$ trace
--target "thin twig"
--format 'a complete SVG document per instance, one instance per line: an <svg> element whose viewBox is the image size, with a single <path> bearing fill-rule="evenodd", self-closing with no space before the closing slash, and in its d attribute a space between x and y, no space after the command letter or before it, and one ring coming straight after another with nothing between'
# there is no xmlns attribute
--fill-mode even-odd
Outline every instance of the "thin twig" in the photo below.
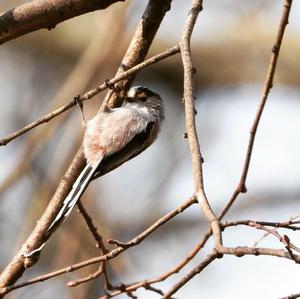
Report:
<svg viewBox="0 0 300 299"><path fill-rule="evenodd" d="M172 275L179 272L183 267L191 261L204 246L212 234L212 230L210 229L209 229L191 252L183 261L167 272L155 278L147 280L149 284L163 281ZM281 222L273 222L255 221L258 223L263 225L270 226L279 227L294 230L299 230L300 228L296 226L291 225L294 224L298 224L299 222L298 220L292 221L294 220L287 220L289 221ZM251 220L241 220L239 221L233 221L222 223L221 224L222 228L233 226L242 225L246 225L248 226L250 222L255 222ZM298 215L295 217L290 219L294 219L300 216ZM255 247L256 245L251 246ZM221 218L218 219L221 220Z"/></svg>
<svg viewBox="0 0 300 299"><path fill-rule="evenodd" d="M273 82L280 50L284 33L287 25L290 11L292 3L292 0L285 0L284 7L280 22L279 28L277 34L275 43L272 48L272 52L268 68L264 85L261 99L251 128L250 133L247 150L244 163L243 168L240 179L236 188L232 195L227 204L222 211L218 217L222 219L223 217L231 207L240 193L247 193L246 183L255 140L256 134L257 129L268 97L271 89L273 86Z"/></svg>
<svg viewBox="0 0 300 299"><path fill-rule="evenodd" d="M299 220L295 220L299 218L299 215L295 215L295 216L290 217L290 220L286 222L290 224L299 224L300 222ZM268 232L267 232L263 234L259 239L254 242L252 246L254 247L258 245L262 240L266 238L269 234ZM278 230L276 229L278 228L275 228L271 230L275 231ZM299 230L297 228L299 227L295 227L294 231L295 230Z"/></svg>
<svg viewBox="0 0 300 299"><path fill-rule="evenodd" d="M162 217L140 234L126 244L131 244L127 247L118 247L115 249L104 255L97 257L63 268L59 270L48 273L34 278L25 282L11 286L4 287L0 288L0 295L6 294L16 289L47 280L54 277L70 272L72 272L76 270L90 265L99 263L114 258L127 249L127 248L136 246L141 242L148 236L161 226L173 218L177 215L185 211L189 207L197 202L196 197L191 197L185 202L164 216Z"/></svg>
<svg viewBox="0 0 300 299"><path fill-rule="evenodd" d="M91 217L83 206L80 200L79 200L77 204L77 206L78 210L83 217L86 223L89 230L93 236L96 241L96 246L102 250L104 254L108 253L108 251L104 244L103 239L103 238L98 232L98 230L96 226L95 226Z"/></svg>
<svg viewBox="0 0 300 299"><path fill-rule="evenodd" d="M291 8L292 0L286 0L285 3L284 8L279 27L275 44L278 45L276 53L272 52L272 54L266 77L266 83L264 89L263 95L269 93L270 89L266 89L268 82L273 82L273 76L274 78L276 64L278 57L284 31L288 22L289 13ZM222 220L232 206L237 197L241 192L240 186L245 184L247 178L244 174L245 170L249 168L250 160L252 155L246 155L244 165L243 172L240 178L245 178L244 184L241 184L241 179L236 188L233 194L223 209L218 216L218 221ZM260 105L253 124L251 128L255 127L257 129L260 119L260 117L263 111L264 106ZM199 250L202 248L209 238L211 236L212 232L211 228L209 228L199 243L203 246L198 246ZM251 134L249 139L248 148L247 152L253 153L252 152L256 130L255 130L254 134ZM263 98L265 103L267 98L263 97L261 101L262 102ZM248 168L244 166L248 164Z"/></svg>
<svg viewBox="0 0 300 299"><path fill-rule="evenodd" d="M192 197L178 207L159 219L159 220L149 227L137 237L128 242L124 243L125 242L117 242L122 244L120 247L125 249L129 247L131 247L139 243L144 239L151 233L159 227L177 215L183 212L189 207L194 204L197 203L197 199L193 195Z"/></svg>
<svg viewBox="0 0 300 299"><path fill-rule="evenodd" d="M242 225L250 226L255 227L256 224L262 226L269 226L279 228L283 228L292 230L297 231L295 230L300 230L300 227L298 226L293 225L295 224L299 224L300 222L300 221L296 220L297 221L292 221L290 220L282 222L275 222L263 221L243 220L239 220L237 221L230 221L222 223L221 225L223 228L228 227Z"/></svg>
<svg viewBox="0 0 300 299"><path fill-rule="evenodd" d="M202 272L203 268L204 269L217 258L218 258L219 254L215 249L214 249L211 254L208 255L204 260L185 276L179 281L174 285L171 287L169 291L165 293L165 295L160 299L169 299L175 293L183 286L189 281L196 275Z"/></svg>
<svg viewBox="0 0 300 299"><path fill-rule="evenodd" d="M200 243L198 243L194 249L192 251L184 260L174 267L168 271L162 274L150 279L135 282L128 284L121 289L117 290L114 291L110 293L110 298L117 296L121 294L126 290L127 291L135 291L140 288L145 288L145 289L149 288L152 284L158 283L163 281L170 277L172 275L179 272L187 263L191 261L203 246L204 242ZM102 297L98 299L108 299L107 295Z"/></svg>
<svg viewBox="0 0 300 299"><path fill-rule="evenodd" d="M237 257L242 257L246 255L252 255L257 256L261 255L268 256L275 256L280 258L284 258L295 261L295 262L299 263L300 261L300 255L295 255L295 253L292 257L289 252L285 250L279 249L268 248L260 247L259 248L255 247L242 246L236 247L228 247L222 246L224 247L220 248L220 253L231 255L233 255Z"/></svg>
<svg viewBox="0 0 300 299"><path fill-rule="evenodd" d="M133 284L123 285L123 284L118 288L112 292L109 293L97 299L107 299L115 297L121 294L134 292L135 291L140 288L143 288L147 290L151 291L160 295L164 295L163 291L152 286L146 281L141 281Z"/></svg>
<svg viewBox="0 0 300 299"><path fill-rule="evenodd" d="M186 276L177 283L171 287L171 289L165 294L164 299L168 298L183 286L189 281L196 275L202 271L207 265L217 258L221 258L223 254L232 255L238 257L242 257L246 255L260 256L258 255L274 256L284 258L295 261L296 263L300 263L300 255L292 255L287 251L281 249L263 248L257 248L244 246L234 247L236 248L222 246L218 249L218 253L214 248L212 253L208 255L206 259L197 266L192 269Z"/></svg>
<svg viewBox="0 0 300 299"><path fill-rule="evenodd" d="M259 106L250 132L250 136L245 160L243 169L239 183L233 194L224 208L219 215L217 219L220 220L224 217L240 193L247 191L246 186L246 182L255 138L257 129L268 95L273 84L273 80L282 40L285 29L288 23L288 19L291 6L293 0L285 0L284 8L279 27L275 44L272 49L272 54L266 78L261 101ZM206 203L207 210L211 216L210 222L211 226L203 238L200 242L204 245L208 239L210 234L214 233L215 241L217 245L219 244L218 250L222 253L233 254L237 256L241 256L245 254L255 254L253 255L264 254L282 257L291 258L288 252L281 250L258 248L243 248L246 250L241 250L241 248L227 248L221 245L221 235L219 232L218 222L214 218L214 214L210 212L210 208L208 203ZM194 277L193 272L197 267L189 272L190 276L187 280L182 283L179 288ZM170 293L165 294L165 298L168 298L168 294L174 294L178 288L176 289L176 285L171 288ZM202 158L199 150L198 160ZM212 220L215 224L215 232L212 224ZM192 113L193 105L190 109L190 116ZM190 77L193 69L191 64ZM181 54L183 57L183 50L181 47ZM196 12L190 11L190 15ZM187 56L191 59L191 54ZM198 1L194 1L199 5ZM187 99L184 97L185 103ZM188 134L188 138L192 137ZM198 166L202 164L198 162ZM200 171L200 179L202 177ZM294 260L297 259L294 255ZM191 79L189 79L190 83Z"/></svg>
<svg viewBox="0 0 300 299"><path fill-rule="evenodd" d="M87 92L83 95L78 97L77 96L75 101L74 99L67 104L62 106L43 116L19 130L5 137L0 139L0 147L7 144L14 139L24 134L34 128L44 123L48 122L52 119L66 111L75 106L78 101L82 102L90 99L102 91L108 88L108 84L112 85L124 79L129 77L134 74L146 67L178 53L179 51L179 46L175 46L154 56L135 66L115 77L103 83L94 89Z"/></svg>
<svg viewBox="0 0 300 299"><path fill-rule="evenodd" d="M103 272L103 264L104 266L103 262L98 268L98 270L91 274L85 277L81 278L71 281L70 280L67 284L68 287L75 287L83 283L85 283L89 281L93 280L99 277Z"/></svg>
<svg viewBox="0 0 300 299"><path fill-rule="evenodd" d="M106 247L103 241L103 237L99 234L96 226L95 226L91 217L83 206L80 200L77 204L77 206L78 210L83 217L86 223L89 230L93 236L96 241L96 245L101 251L103 255L107 254L109 251ZM98 278L103 272L105 284L105 289L111 289L112 286L110 282L107 270L107 266L105 261L103 261L100 266L99 266L97 271L91 274L86 277L82 278L72 281L68 282L67 286L73 287L78 286L79 284Z"/></svg>
<svg viewBox="0 0 300 299"><path fill-rule="evenodd" d="M263 230L274 236L287 247L288 251L289 251L290 247L291 248L300 253L300 248L299 248L290 242L289 238L286 235L282 236L276 231L270 229L256 222L250 222L249 225L255 227L256 229ZM290 254L292 255L291 252Z"/></svg>
<svg viewBox="0 0 300 299"><path fill-rule="evenodd" d="M85 164L82 148L80 148L72 161L70 166L60 182L54 194L44 212L37 222L37 224L19 250L4 269L0 276L0 287L5 287L13 285L23 274L27 268L31 267L39 260L39 256L35 256L30 258L24 258L24 253L31 252L37 249L46 241L50 238L50 235L46 233L50 224L57 215L65 198ZM120 65L130 61L130 68L144 61L156 33L165 15L170 8L170 4L172 0L163 0L159 1L153 0L149 0L148 4L139 23L133 38L128 48L125 56ZM140 40L136 40L135 37L141 37Z"/></svg>
<svg viewBox="0 0 300 299"><path fill-rule="evenodd" d="M198 252L202 247L204 243L198 243L191 253L180 263L174 267L170 270L156 277L150 279L134 282L126 285L122 285L122 288L120 288L109 293L109 297L105 295L98 299L105 299L112 298L121 294L125 292L126 291L135 291L140 288L150 289L148 288L150 288L152 284L161 282L165 280L171 276L172 275L179 272L189 261L191 261Z"/></svg>

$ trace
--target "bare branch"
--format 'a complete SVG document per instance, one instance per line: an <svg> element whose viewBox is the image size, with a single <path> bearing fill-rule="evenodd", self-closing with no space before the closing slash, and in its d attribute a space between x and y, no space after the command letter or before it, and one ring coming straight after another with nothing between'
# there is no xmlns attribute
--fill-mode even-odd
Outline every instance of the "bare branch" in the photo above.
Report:
<svg viewBox="0 0 300 299"><path fill-rule="evenodd" d="M253 123L243 170L240 181L237 187L229 201L218 217L218 220L221 220L230 208L237 197L242 192L246 192L245 182L246 182L256 132L264 106L273 83L273 78L275 73L276 65L283 36L285 28L288 23L288 19L291 6L293 0L285 0L284 9L280 23L275 45L272 50L272 55L265 83L262 99ZM211 225L210 229L206 233L200 243L204 245L212 233L214 233L216 247L220 254L233 254L237 256L241 256L249 254L256 255L268 255L282 257L294 260L296 262L300 262L300 257L293 254L287 249L288 251L266 248L258 248L244 247L230 248L222 246L221 239L220 228L211 209L203 191L204 197L202 208ZM192 64L189 46L189 42L187 40L187 53L186 60L190 63L186 63L189 68L189 72L187 72L187 85L191 91L188 98L189 100L189 113L186 113L186 117L189 118L186 122L190 122L192 127L195 127L194 122L194 113L192 79L193 66ZM192 131L194 141L192 143L191 150L192 154L195 149L195 155L196 167L199 167L197 177L202 178L201 159L201 155L197 138L197 134ZM171 290L162 298L168 298L197 274L198 266L202 269L200 264L190 272L186 277L171 288ZM190 10L189 15L197 14L197 12ZM201 5L200 1L193 1L193 5L196 4ZM180 48L182 57L184 57L184 52L182 48ZM189 132L187 127L189 141L191 145ZM214 232L213 221L216 224ZM200 184L199 189L204 188ZM187 99L184 97L185 103ZM210 254L213 255L214 251Z"/></svg>
<svg viewBox="0 0 300 299"><path fill-rule="evenodd" d="M292 217L291 216L289 221L286 221L288 227L286 228L291 228L293 230L298 230L298 228L297 226L293 226L290 224L299 224L300 222L299 220L295 220L299 218L299 215L296 215ZM270 233L266 232L257 240L253 243L253 247L257 246L259 242L260 242L268 236L269 234ZM275 226L276 227L271 230L276 231L278 226ZM279 226L285 228L284 223L279 223L284 225L283 226Z"/></svg>
<svg viewBox="0 0 300 299"><path fill-rule="evenodd" d="M186 126L187 133L192 159L193 174L195 190L196 195L200 205L206 218L210 223L215 239L216 246L222 244L221 230L220 229L218 220L211 208L204 190L202 164L203 160L200 149L195 122L195 108L194 104L195 94L193 84L193 75L195 71L192 60L190 42L193 29L199 13L202 9L202 0L192 0L192 7L189 11L188 15L182 34L180 42L180 47L184 70L184 94L183 96L185 104Z"/></svg>
<svg viewBox="0 0 300 299"><path fill-rule="evenodd" d="M160 26L160 22L153 22L153 20L162 20L165 15L170 9L172 0L162 0L158 1L154 0L149 0L148 4L144 13L140 21L137 26L136 30L132 38L129 46L123 58L116 75L120 75L137 64L142 62L146 56L156 33ZM114 89L107 93L105 100L111 107L117 107L122 105L123 100L133 81L135 77L135 72L131 76L127 76L126 79L121 81L116 84Z"/></svg>
<svg viewBox="0 0 300 299"><path fill-rule="evenodd" d="M292 257L293 255L293 254L290 250L290 249L294 249L296 251L300 253L300 249L296 246L290 242L289 238L285 235L281 236L276 230L273 230L262 225L256 222L250 222L249 225L254 227L257 229L265 231L274 236L281 242L285 245L286 245L286 248L289 252Z"/></svg>
<svg viewBox="0 0 300 299"><path fill-rule="evenodd" d="M284 8L279 27L275 44L279 45L277 53L276 58L274 57L275 53L273 51L271 58L266 77L266 82L263 94L267 93L267 97L270 90L265 91L267 84L270 79L272 83L275 71L276 64L278 57L285 28L288 23L289 12L291 8L292 0L285 0ZM236 189L231 197L223 209L218 216L218 220L222 220L225 215L229 211L237 197L241 192L241 179ZM204 245L212 234L211 228L209 228L203 237L200 243ZM255 131L254 135L250 135L248 146L248 150L252 153L254 142L255 135L256 131ZM246 155L244 165L248 165L248 169L250 164L251 155ZM256 126L256 130L260 120L260 118L255 117L252 127ZM263 111L259 109L265 107L260 105L258 109L260 112L260 117ZM244 173L242 173L241 178L244 177ZM247 169L245 166L243 170ZM244 185L246 180L245 176ZM201 248L199 246L199 251Z"/></svg>
<svg viewBox="0 0 300 299"><path fill-rule="evenodd" d="M82 0L56 0L52 1L38 0L34 0L7 11L0 15L0 45L8 41L28 33L45 28L49 30L55 28L57 24L73 17L97 10L106 8L114 3L126 0L88 0L90 1Z"/></svg>
<svg viewBox="0 0 300 299"><path fill-rule="evenodd" d="M161 282L165 280L175 273L179 273L182 268L187 264L194 258L201 248L203 248L204 243L203 241L199 243L195 246L195 247L187 256L184 260L174 267L168 271L156 277L149 279L131 283L127 285L122 289L113 291L109 294L111 298L123 293L126 291L135 291L140 288L143 288L148 289L152 284ZM106 298L108 297L104 296L99 299L108 299Z"/></svg>
<svg viewBox="0 0 300 299"><path fill-rule="evenodd" d="M295 255L291 256L289 252L281 249L265 248L261 247L261 248L242 246L241 246L233 248L229 247L222 247L220 250L221 253L230 255L234 255L237 257L242 257L246 255L252 255L256 256L263 255L274 256L288 259L293 260L298 263L300 262L300 255Z"/></svg>
<svg viewBox="0 0 300 299"><path fill-rule="evenodd" d="M175 46L171 48L154 56L122 73L109 80L107 80L103 83L94 89L87 92L84 95L77 97L67 104L62 106L51 112L41 117L37 120L31 123L19 130L5 137L0 139L0 146L7 144L14 139L24 134L34 128L44 123L48 122L55 117L75 106L77 102L82 102L90 99L102 91L108 88L108 86L113 85L118 82L124 79L129 77L146 67L152 64L156 63L173 55L179 53L179 46Z"/></svg>
<svg viewBox="0 0 300 299"><path fill-rule="evenodd" d="M85 162L82 151L82 148L80 148L74 158L66 174L61 181L54 195L50 201L45 211L37 223L31 234L25 242L20 250L0 275L0 287L5 287L9 285L13 285L28 267L30 267L36 263L39 257L37 256L28 258L24 258L24 253L32 252L38 248L42 244L49 239L50 235L47 234L48 228L57 215L64 200L79 174L83 169ZM136 31L142 31L142 35L143 39L151 41L137 44L130 44L129 48L133 48L127 50L131 57L131 62L135 65L141 62L145 57L155 34L167 11L170 7L171 0L166 0L158 1L150 0L143 16L143 26L138 26ZM148 47L142 51L140 49L141 46ZM157 13L157 11L162 11L161 13ZM136 33L135 36L140 35Z"/></svg>
<svg viewBox="0 0 300 299"><path fill-rule="evenodd" d="M249 168L253 150L254 143L258 126L270 91L273 86L273 82L280 50L284 33L287 25L290 11L292 3L292 0L285 0L284 7L280 22L279 28L277 34L275 43L272 48L272 53L269 64L267 72L261 100L258 107L252 126L250 130L250 135L246 155L240 180L235 190L227 204L221 213L220 218L224 216L230 208L240 193L244 193L247 192L246 183Z"/></svg>
<svg viewBox="0 0 300 299"><path fill-rule="evenodd" d="M98 229L97 228L94 224L92 219L90 215L89 216L86 210L83 206L80 200L77 204L77 206L78 210L83 217L86 223L89 230L93 236L96 241L96 246L102 250L105 255L108 251L103 242L103 237L98 233Z"/></svg>
<svg viewBox="0 0 300 299"><path fill-rule="evenodd" d="M72 272L76 270L90 265L99 263L113 258L117 256L128 248L136 246L157 229L164 224L173 218L177 215L183 212L193 204L197 203L196 197L191 197L185 202L158 220L152 225L143 232L131 240L132 241L127 242L128 246L124 247L118 247L115 249L104 255L90 259L86 261L75 264L47 274L39 276L35 278L25 282L12 286L8 286L0 288L0 296L8 293L16 289L47 280L54 277L70 272Z"/></svg>
<svg viewBox="0 0 300 299"><path fill-rule="evenodd" d="M162 299L166 299L169 298L175 293L183 286L189 281L196 275L202 272L203 268L204 269L217 258L219 257L219 253L215 250L213 250L212 253L207 256L199 265L194 268L185 276L168 291L162 298Z"/></svg>
<svg viewBox="0 0 300 299"><path fill-rule="evenodd" d="M293 230L300 230L300 227L294 225L294 224L298 224L300 223L299 220L292 221L292 220L281 222L273 222L263 221L243 220L237 220L239 221L235 221L225 222L220 225L225 228L226 227L242 225L250 226L255 227L255 223L256 224L263 226L269 226L279 228L283 228Z"/></svg>
<svg viewBox="0 0 300 299"><path fill-rule="evenodd" d="M237 247L235 248L227 247L221 246L223 247L218 248L218 252L214 249L211 254L208 255L205 260L195 267L182 279L171 288L162 298L167 299L177 291L189 281L196 275L200 273L204 268L217 258L222 257L222 254L234 255L237 257L241 257L245 255L252 255L256 256L263 255L274 256L282 258L285 258L293 260L298 263L300 262L300 255L295 255L291 256L289 252L284 250L268 248L256 248L244 246Z"/></svg>
<svg viewBox="0 0 300 299"><path fill-rule="evenodd" d="M102 254L107 254L109 251L104 244L103 239L103 237L99 234L96 226L95 226L91 217L87 212L80 201L77 204L78 210L83 217L86 223L88 228L96 241L96 246L100 249L101 249ZM99 267L97 271L84 278L79 279L75 281L70 282L66 285L73 287L85 282L92 280L98 277L103 273L105 282L105 286L106 290L111 288L111 284L109 280L107 269L105 261L103 261Z"/></svg>
<svg viewBox="0 0 300 299"><path fill-rule="evenodd" d="M105 265L103 261L100 266L99 265L98 270L91 274L87 276L76 280L70 281L67 284L68 287L75 287L81 284L88 282L97 278L104 272L103 266Z"/></svg>

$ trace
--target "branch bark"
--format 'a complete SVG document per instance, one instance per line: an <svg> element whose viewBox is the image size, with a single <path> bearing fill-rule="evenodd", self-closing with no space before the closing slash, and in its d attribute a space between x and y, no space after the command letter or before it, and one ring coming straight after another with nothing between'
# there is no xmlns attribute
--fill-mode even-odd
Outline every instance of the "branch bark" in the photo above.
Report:
<svg viewBox="0 0 300 299"><path fill-rule="evenodd" d="M137 72L150 65L158 62L179 52L179 46L175 46L162 52L134 66L126 71L122 72L118 75L84 94L75 98L67 104L64 105L43 116L20 129L0 139L0 146L6 145L13 140L42 124L48 122L59 115L76 106L76 102L83 102L90 99L102 91L108 88L108 86L113 85L118 82L136 74Z"/></svg>
<svg viewBox="0 0 300 299"><path fill-rule="evenodd" d="M123 72L125 72L137 64L142 62L146 56L154 38L159 27L161 22L157 22L154 20L162 20L168 10L170 10L172 0L166 0L160 1L150 0L142 17L137 27L130 44L125 55L124 56L116 74L116 76L122 75ZM108 102L109 106L114 107L122 106L121 105L125 96L131 85L134 80L136 73L134 73L124 80L117 82L114 87L114 91L109 91L105 99L105 102Z"/></svg>
<svg viewBox="0 0 300 299"><path fill-rule="evenodd" d="M222 240L221 232L219 222L210 205L205 193L203 182L203 174L202 165L203 159L201 154L199 141L198 139L195 121L195 108L194 103L195 95L193 83L193 77L195 70L192 60L191 47L191 37L199 13L202 9L202 0L193 0L191 9L189 11L187 19L185 24L183 30L180 42L180 48L184 70L184 95L183 95L185 106L185 117L187 134L192 160L193 176L194 180L195 194L204 214L212 229L215 240L215 247L221 246Z"/></svg>
<svg viewBox="0 0 300 299"><path fill-rule="evenodd" d="M104 9L116 2L125 1L125 0L63 0L35 0L7 11L0 15L0 44L2 44L18 37L37 30L45 28L49 30L53 29L57 24L66 20L92 11Z"/></svg>
<svg viewBox="0 0 300 299"><path fill-rule="evenodd" d="M0 287L3 287L14 284L29 266L30 267L37 262L39 257L24 258L24 253L31 252L37 248L50 237L47 233L47 230L49 226L55 218L61 207L65 198L76 179L83 168L85 163L82 148L80 148L77 153L66 174L60 182L56 191L44 213L37 222L36 226L29 237L25 242L20 250L4 270L0 277ZM126 65L130 62L129 66L137 64L143 60L146 56L153 39L166 13L170 8L171 0L164 0L158 1L154 0L150 0L142 17L142 20L137 27L134 37L121 64L121 65ZM134 41L137 37L142 37L144 41L142 42Z"/></svg>
<svg viewBox="0 0 300 299"><path fill-rule="evenodd" d="M109 260L114 258L129 248L133 247L139 244L147 237L155 231L160 227L178 215L178 214L182 213L192 205L196 203L196 197L192 196L179 206L162 217L137 236L128 242L127 243L115 242L114 243L122 244L122 246L118 246L113 250L109 252L104 255L92 258L88 260L63 268L59 270L42 275L25 282L11 286L0 287L0 297L16 289L36 283L41 282L60 275L80 269L87 266Z"/></svg>
<svg viewBox="0 0 300 299"><path fill-rule="evenodd" d="M279 26L275 42L272 48L272 53L269 64L262 93L262 96L255 116L250 130L250 134L245 158L243 168L240 179L235 190L232 195L227 204L222 211L218 219L222 219L223 217L231 207L240 193L246 193L247 191L246 183L251 160L257 129L259 125L262 114L270 92L273 86L273 82L282 41L285 30L288 23L289 15L291 8L292 0L285 0L284 7Z"/></svg>
<svg viewBox="0 0 300 299"><path fill-rule="evenodd" d="M213 250L201 263L194 268L178 282L174 285L172 287L162 298L162 299L166 299L169 298L175 293L189 281L196 275L202 272L203 268L204 269L217 258L218 258L219 255L217 251L215 250Z"/></svg>
<svg viewBox="0 0 300 299"><path fill-rule="evenodd" d="M272 87L281 45L286 26L288 22L289 15L292 3L292 0L284 0L284 7L275 43L272 49L272 53L266 77L261 100L250 132L250 136L244 164L239 184L231 197L218 217L217 220L221 220L229 210L239 194L247 191L246 186L245 186L253 149L256 132L269 94ZM246 255L252 255L256 256L261 255L267 255L290 259L300 264L300 256L292 253L288 245L286 250L267 248L261 248L242 246L234 248L230 247L226 247L219 243L218 245L204 261L194 268L181 280L168 291L163 298L168 298L201 271L208 265L207 261L211 262L216 258L220 258L223 254L232 255L239 257ZM198 249L200 250L206 242L211 234L213 233L216 241L215 233L212 225L199 243ZM187 61L189 62L188 66L192 67L191 56L187 51ZM208 210L208 215L212 213L208 204L204 202L204 207L207 212ZM212 220L219 224L216 228L217 236L219 235L220 223L214 220L214 215L213 213ZM202 178L202 169L198 169L198 177ZM188 84L190 85L192 70L190 70L189 75L190 76ZM192 8L190 11L190 15L197 13ZM190 116L190 122L191 126L194 126L192 117ZM199 4L200 0L194 0L193 4ZM191 94L189 97L189 106L192 103ZM197 146L197 138L193 143ZM198 152L198 156L201 155L199 148ZM181 47L182 57L184 58L182 49ZM219 254L218 256L215 250L216 249ZM191 114L192 106L189 112ZM194 161L198 162L199 158ZM188 51L190 49L186 46ZM190 88L192 91L192 86Z"/></svg>

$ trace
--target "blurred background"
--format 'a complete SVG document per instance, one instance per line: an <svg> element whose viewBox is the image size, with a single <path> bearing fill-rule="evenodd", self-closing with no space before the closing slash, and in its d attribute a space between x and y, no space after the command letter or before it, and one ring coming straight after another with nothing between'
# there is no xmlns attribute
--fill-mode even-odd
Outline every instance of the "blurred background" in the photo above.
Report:
<svg viewBox="0 0 300 299"><path fill-rule="evenodd" d="M282 11L283 1L264 0L248 1L226 0L204 1L204 8L199 17L193 37L193 57L197 71L196 77L197 101L197 123L204 160L204 176L206 192L215 211L219 212L232 194L240 177L251 125L260 97L272 47ZM145 0L134 0L115 4L106 10L92 13L64 22L51 31L43 30L29 34L1 45L0 58L0 120L0 138L5 136L72 99L76 95L88 91L114 75L147 3ZM130 240L163 215L186 200L193 191L190 153L184 134L184 114L182 102L182 66L178 54L146 69L138 75L135 84L147 86L161 94L166 104L166 117L158 141L141 155L90 185L82 201L105 239ZM240 196L226 219L231 220L245 219L283 221L300 214L300 116L300 1L294 1L284 39L274 83L257 135L247 184L248 193ZM0 148L0 268L4 268L26 239L45 208L80 144L83 133L79 108L75 108ZM226 257L213 263L178 292L175 298L277 298L299 292L300 267L290 261L268 257L250 257ZM109 272L113 283L128 283L153 277L165 272L185 258L200 239L207 227L199 207L194 205L146 239L140 246L131 249L109 263ZM23 280L75 263L99 254L81 216L75 210L72 215L47 244L39 262L23 276ZM74 288L64 286L70 280L85 276L95 270L95 265L11 293L7 298L96 298L103 295L101 278ZM174 0L171 9L166 16L148 55L153 55L174 45L178 41L191 1ZM262 232L243 227L227 229L223 238L226 245L251 245L262 236ZM157 287L167 290L203 258L210 248L210 243L187 267ZM98 109L105 92L84 103L86 118L92 117ZM0 10L4 11L27 1L0 0ZM270 236L261 241L260 246L282 248L279 241ZM154 294L140 289L136 294L140 298L159 298ZM297 244L298 234L289 233L290 239Z"/></svg>

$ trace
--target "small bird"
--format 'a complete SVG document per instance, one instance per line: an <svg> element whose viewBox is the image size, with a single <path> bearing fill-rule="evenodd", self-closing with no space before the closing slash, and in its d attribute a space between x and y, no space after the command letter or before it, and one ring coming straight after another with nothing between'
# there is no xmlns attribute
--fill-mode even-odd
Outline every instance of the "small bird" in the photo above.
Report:
<svg viewBox="0 0 300 299"><path fill-rule="evenodd" d="M91 181L96 178L105 174L118 167L125 162L138 155L154 142L158 134L162 120L164 119L164 107L161 97L157 94L145 87L139 86L135 86L129 90L122 106L118 108L110 108L106 105L104 109L93 118L87 122L83 142L83 149L87 164L72 187L69 194L65 199L62 207L54 220L47 230L52 233L69 215Z"/></svg>

